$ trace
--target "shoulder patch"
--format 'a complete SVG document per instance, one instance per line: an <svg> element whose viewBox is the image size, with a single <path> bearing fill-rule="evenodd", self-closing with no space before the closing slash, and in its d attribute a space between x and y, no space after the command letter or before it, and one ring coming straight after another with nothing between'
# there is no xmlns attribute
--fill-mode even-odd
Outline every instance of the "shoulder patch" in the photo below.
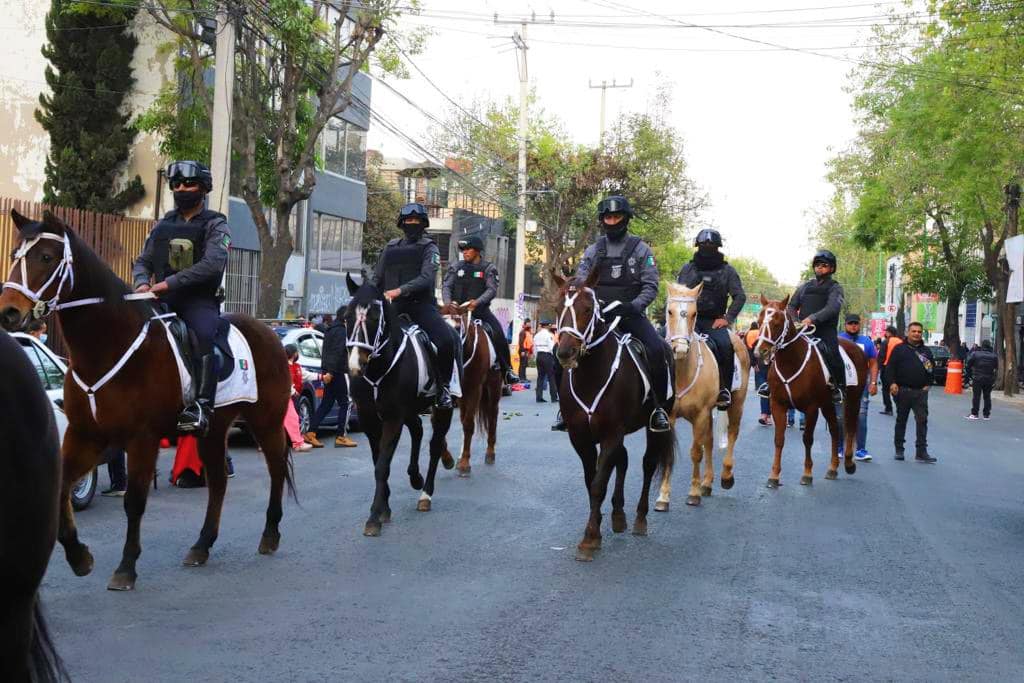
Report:
<svg viewBox="0 0 1024 683"><path fill-rule="evenodd" d="M651 253L647 258L645 262L646 267L647 266L655 266L656 264L655 257L653 253Z"/></svg>
<svg viewBox="0 0 1024 683"><path fill-rule="evenodd" d="M432 256L432 262L435 266L440 264L440 257L439 253L434 253Z"/></svg>

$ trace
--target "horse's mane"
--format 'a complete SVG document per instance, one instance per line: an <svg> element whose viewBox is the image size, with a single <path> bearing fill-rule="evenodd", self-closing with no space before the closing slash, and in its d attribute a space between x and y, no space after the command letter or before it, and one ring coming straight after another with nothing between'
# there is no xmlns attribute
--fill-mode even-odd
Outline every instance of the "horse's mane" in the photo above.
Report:
<svg viewBox="0 0 1024 683"><path fill-rule="evenodd" d="M103 297L108 304L128 305L138 310L146 318L149 314L149 305L145 302L125 302L123 297L132 291L129 287L89 246L72 228L65 226L65 230L70 240L74 257L74 278L76 290L80 287L91 296Z"/></svg>

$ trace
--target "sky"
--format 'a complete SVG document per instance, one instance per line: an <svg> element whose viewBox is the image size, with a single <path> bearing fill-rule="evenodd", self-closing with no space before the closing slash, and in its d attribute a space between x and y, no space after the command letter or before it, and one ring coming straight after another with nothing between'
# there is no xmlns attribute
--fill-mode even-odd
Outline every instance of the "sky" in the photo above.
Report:
<svg viewBox="0 0 1024 683"><path fill-rule="evenodd" d="M850 96L845 90L853 64L843 59L863 55L863 44L870 41L870 26L900 2L874 4L852 0L756 0L677 2L654 0L572 0L531 3L518 0L425 0L422 15L401 20L401 31L431 30L425 49L412 60L439 87L458 102L519 96L517 57L510 36L520 25L494 24L495 11L501 21L517 21L535 12L538 22L527 27L529 79L542 107L561 120L576 143L595 144L599 138L600 91L588 85L603 80L634 84L631 88L608 90L606 120L611 123L620 113L647 111L661 81L670 81L673 92L670 122L683 137L689 173L711 200L695 229L709 224L723 232L726 254L758 258L784 283L795 284L814 250L809 238L815 208L821 207L833 192L826 178L828 160L848 146L856 131ZM426 138L432 122L375 83L372 107L414 135ZM390 84L440 119L451 105L413 69L411 78ZM389 156L422 157L395 137L373 125L367 145ZM778 49L753 41L811 50L817 54Z"/></svg>

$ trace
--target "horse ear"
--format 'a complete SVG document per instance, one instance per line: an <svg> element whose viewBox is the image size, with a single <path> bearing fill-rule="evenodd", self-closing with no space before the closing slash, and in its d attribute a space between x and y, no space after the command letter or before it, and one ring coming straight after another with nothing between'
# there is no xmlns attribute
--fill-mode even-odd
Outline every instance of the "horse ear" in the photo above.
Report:
<svg viewBox="0 0 1024 683"><path fill-rule="evenodd" d="M702 291L704 282L702 281L692 290L695 297L699 297L699 296Z"/></svg>
<svg viewBox="0 0 1024 683"><path fill-rule="evenodd" d="M13 221L19 232L24 230L27 227L35 222L31 219L23 215L16 210L12 208L10 214Z"/></svg>
<svg viewBox="0 0 1024 683"><path fill-rule="evenodd" d="M555 268L551 268L550 273L553 281L560 289L564 288L566 282L565 278L558 273Z"/></svg>
<svg viewBox="0 0 1024 683"><path fill-rule="evenodd" d="M766 307L768 303L768 300L762 292L760 295L760 302L762 307Z"/></svg>
<svg viewBox="0 0 1024 683"><path fill-rule="evenodd" d="M353 297L358 290L360 286L355 282L350 273L346 273L346 282L349 293Z"/></svg>
<svg viewBox="0 0 1024 683"><path fill-rule="evenodd" d="M785 309L788 308L789 301L791 296L787 294L783 300L781 302L781 308Z"/></svg>

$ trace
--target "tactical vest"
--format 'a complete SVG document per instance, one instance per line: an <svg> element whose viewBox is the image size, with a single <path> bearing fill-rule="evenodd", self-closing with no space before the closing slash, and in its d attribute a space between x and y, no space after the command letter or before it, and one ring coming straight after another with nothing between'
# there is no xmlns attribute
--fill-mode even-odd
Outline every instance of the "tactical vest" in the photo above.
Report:
<svg viewBox="0 0 1024 683"><path fill-rule="evenodd" d="M464 261L459 261L456 268L456 276L455 281L451 288L452 301L459 304L478 299L487 289L486 271L490 264L481 260L479 264L475 264Z"/></svg>
<svg viewBox="0 0 1024 683"><path fill-rule="evenodd" d="M641 241L639 237L628 235L621 256L614 257L608 256L606 236L599 238L597 242L596 264L599 274L595 288L599 299L607 304L617 301L625 303L631 302L641 294L643 285L640 275L641 265L631 256Z"/></svg>
<svg viewBox="0 0 1024 683"><path fill-rule="evenodd" d="M683 275L685 280L682 284L693 289L699 284L704 284L697 302L697 316L701 318L721 318L726 315L728 304L728 289L729 269L724 262L720 267L712 270L700 270L692 261L686 265Z"/></svg>
<svg viewBox="0 0 1024 683"><path fill-rule="evenodd" d="M413 244L393 244L386 247L383 254L384 284L386 290L396 289L418 277L421 273L423 260L427 249L432 242L420 240ZM416 303L434 301L432 285L428 290L404 297L407 301Z"/></svg>
<svg viewBox="0 0 1024 683"><path fill-rule="evenodd" d="M166 216L158 222L150 234L153 245L153 274L156 282L161 282L201 261L204 254L204 247L209 224L222 216L218 214L205 220L195 220L187 222ZM216 297L221 282L219 277L208 282L200 283L175 291L175 296L188 297Z"/></svg>
<svg viewBox="0 0 1024 683"><path fill-rule="evenodd" d="M798 311L799 318L803 319L820 311L827 305L830 291L839 284L830 278L819 284L817 279L809 281L804 289L800 307ZM838 313L835 317L828 319L818 319L815 327L820 330L837 328L838 320Z"/></svg>

